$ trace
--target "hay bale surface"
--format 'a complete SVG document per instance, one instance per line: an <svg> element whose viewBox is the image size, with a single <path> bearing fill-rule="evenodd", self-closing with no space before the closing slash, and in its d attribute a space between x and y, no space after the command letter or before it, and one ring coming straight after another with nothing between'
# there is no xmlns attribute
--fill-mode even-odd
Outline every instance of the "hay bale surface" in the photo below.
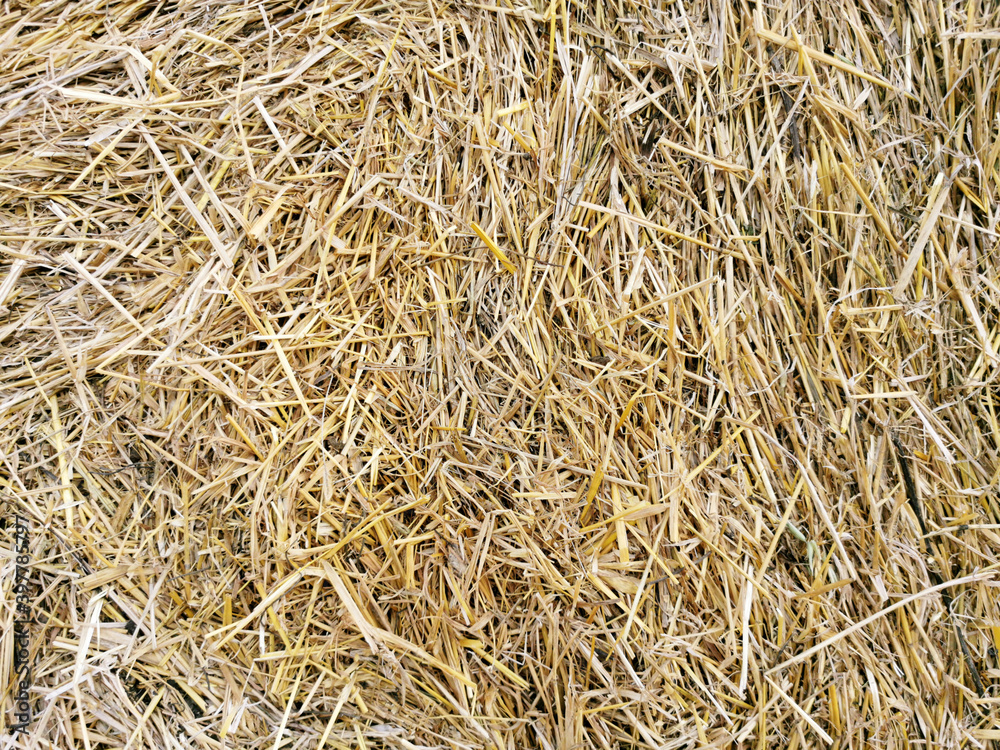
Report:
<svg viewBox="0 0 1000 750"><path fill-rule="evenodd" d="M370 0L288 3L8 0L0 23L0 485L6 505L2 671L5 729L13 724L14 513L24 516L30 535L31 726L10 746L38 748L617 748L985 747L1000 740L998 273L1000 9L994 2L799 1L784 3Z"/></svg>

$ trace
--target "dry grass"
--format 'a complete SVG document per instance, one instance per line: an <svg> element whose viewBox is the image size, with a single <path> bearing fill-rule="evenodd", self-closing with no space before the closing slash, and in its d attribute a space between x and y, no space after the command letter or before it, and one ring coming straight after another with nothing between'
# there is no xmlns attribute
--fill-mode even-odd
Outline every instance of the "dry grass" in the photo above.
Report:
<svg viewBox="0 0 1000 750"><path fill-rule="evenodd" d="M9 516L24 514L31 532L33 726L9 748L418 748L985 747L1000 745L1000 423L1000 273L996 250L1000 203L1000 6L991 1L600 2L272 1L257 3L6 0L0 25L0 478ZM5 615L0 658L6 727L12 723L13 522L3 531Z"/></svg>

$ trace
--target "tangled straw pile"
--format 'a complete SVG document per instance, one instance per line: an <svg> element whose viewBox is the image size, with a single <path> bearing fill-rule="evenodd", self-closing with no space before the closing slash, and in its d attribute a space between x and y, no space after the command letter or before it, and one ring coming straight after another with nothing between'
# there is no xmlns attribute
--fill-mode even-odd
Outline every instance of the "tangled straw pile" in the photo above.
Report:
<svg viewBox="0 0 1000 750"><path fill-rule="evenodd" d="M791 3L371 0L261 3L7 0L0 26L0 444L5 512L3 690L6 728L12 723L13 516L21 513L30 532L32 723L17 748L403 748L987 747L1000 739L1000 423L1000 276L998 272L1000 8L994 3L795 0Z"/></svg>

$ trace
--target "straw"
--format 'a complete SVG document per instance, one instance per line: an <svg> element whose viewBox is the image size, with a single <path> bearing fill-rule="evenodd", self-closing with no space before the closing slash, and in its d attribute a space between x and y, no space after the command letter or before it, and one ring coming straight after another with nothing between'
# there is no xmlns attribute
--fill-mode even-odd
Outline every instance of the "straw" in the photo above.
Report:
<svg viewBox="0 0 1000 750"><path fill-rule="evenodd" d="M0 423L4 625L0 630L0 732L12 729L19 690L18 579L27 575L30 725L4 745L14 748L328 748L471 749L990 747L1000 741L1000 487L999 11L995 3L810 2L471 2L343 0L245 3L8 2L0 19ZM14 548L26 528L28 556Z"/></svg>

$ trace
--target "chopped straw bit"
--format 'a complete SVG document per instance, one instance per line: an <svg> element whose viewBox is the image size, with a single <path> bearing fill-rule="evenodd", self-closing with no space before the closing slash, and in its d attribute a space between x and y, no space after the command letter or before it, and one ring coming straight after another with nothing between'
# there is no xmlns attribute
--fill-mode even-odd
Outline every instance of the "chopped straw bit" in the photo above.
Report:
<svg viewBox="0 0 1000 750"><path fill-rule="evenodd" d="M996 2L567 0L257 2L8 0L0 17L0 429L4 614L0 728L21 748L354 748L445 749L1000 747L1000 6ZM23 686L32 716L16 733Z"/></svg>

